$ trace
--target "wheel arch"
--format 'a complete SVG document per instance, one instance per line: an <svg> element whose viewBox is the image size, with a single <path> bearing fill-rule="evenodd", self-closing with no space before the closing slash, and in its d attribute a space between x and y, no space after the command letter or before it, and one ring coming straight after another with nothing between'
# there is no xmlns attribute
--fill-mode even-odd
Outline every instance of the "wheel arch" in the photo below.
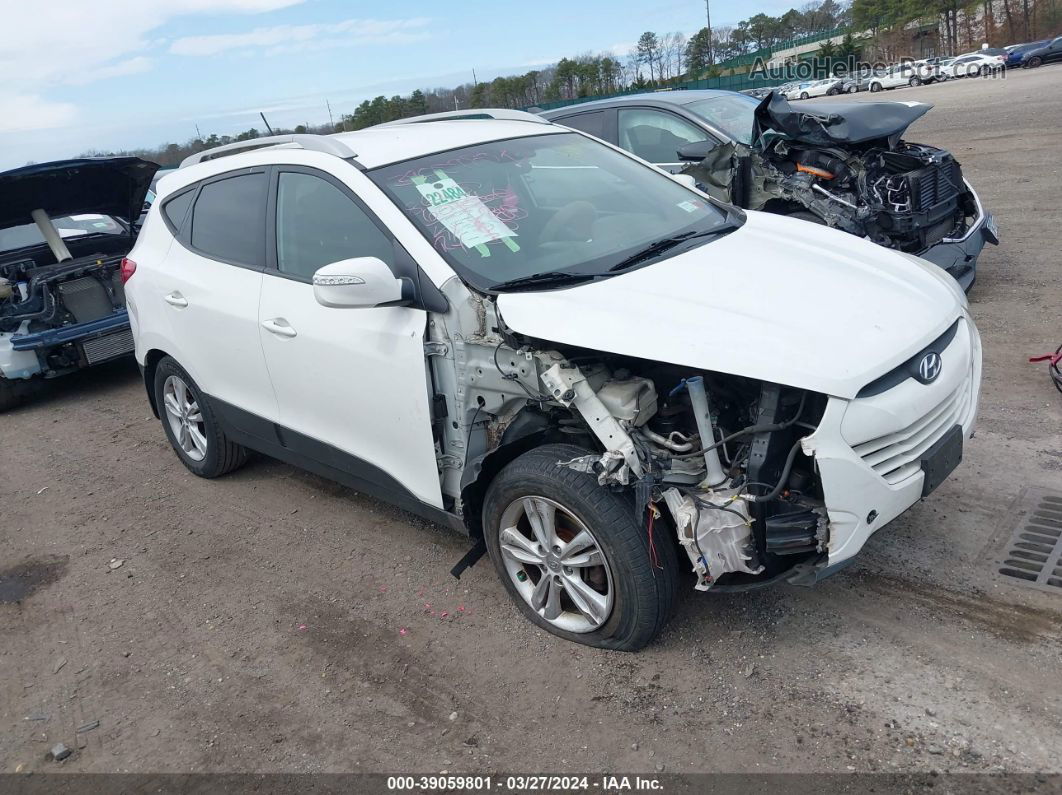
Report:
<svg viewBox="0 0 1062 795"><path fill-rule="evenodd" d="M504 467L520 456L536 448L554 443L563 442L584 448L588 454L599 453L590 437L574 436L561 432L547 416L525 408L509 423L496 446L483 455L469 462L462 477L461 496L463 520L472 538L481 539L483 535L482 510L486 493L491 483Z"/></svg>
<svg viewBox="0 0 1062 795"><path fill-rule="evenodd" d="M156 398L154 384L156 371L160 362L169 355L166 352L159 349L151 349L145 355L142 370L145 388L150 406L155 417L159 420L160 416L159 409Z"/></svg>

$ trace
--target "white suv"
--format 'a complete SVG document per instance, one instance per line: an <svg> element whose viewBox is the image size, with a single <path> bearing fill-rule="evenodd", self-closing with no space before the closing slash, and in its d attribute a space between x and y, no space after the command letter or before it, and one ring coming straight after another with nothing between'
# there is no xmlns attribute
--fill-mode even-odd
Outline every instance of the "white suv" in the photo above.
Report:
<svg viewBox="0 0 1062 795"><path fill-rule="evenodd" d="M215 478L244 463L249 448L306 468L468 533L476 543L455 574L488 551L506 589L529 620L564 638L600 647L635 649L650 641L666 622L683 569L696 589L739 590L781 579L808 585L851 561L868 537L935 488L958 463L977 410L981 364L979 339L960 288L938 267L828 228L721 204L624 151L528 114L491 112L495 119L427 120L331 136L288 136L238 144L195 156L159 183L159 195L123 270L135 340L149 398L178 457L194 474Z"/></svg>

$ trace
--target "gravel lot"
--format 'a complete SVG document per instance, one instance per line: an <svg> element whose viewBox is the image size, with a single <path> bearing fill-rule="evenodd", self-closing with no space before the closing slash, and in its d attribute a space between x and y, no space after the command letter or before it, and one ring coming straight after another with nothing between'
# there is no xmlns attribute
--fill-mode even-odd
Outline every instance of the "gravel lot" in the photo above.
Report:
<svg viewBox="0 0 1062 795"><path fill-rule="evenodd" d="M888 93L880 99L931 101L937 107L912 128L909 138L952 149L999 224L1004 244L985 250L971 301L985 344L984 392L979 427L962 466L933 496L873 538L856 565L811 590L783 586L743 595L684 594L674 621L656 644L638 654L606 653L555 640L520 618L486 560L455 582L447 571L468 547L465 539L350 491L265 458L220 481L197 480L178 464L147 404L134 364L120 363L51 384L33 403L0 418L0 772L58 769L45 753L59 740L75 751L61 766L65 771L683 772L706 771L1062 771L1062 597L1011 585L995 577L992 563L1014 524L1016 502L1029 487L1062 490L1062 398L1027 356L1053 350L1061 341L1062 66L1051 66L994 80L967 80ZM33 581L31 593L14 594L13 572Z"/></svg>

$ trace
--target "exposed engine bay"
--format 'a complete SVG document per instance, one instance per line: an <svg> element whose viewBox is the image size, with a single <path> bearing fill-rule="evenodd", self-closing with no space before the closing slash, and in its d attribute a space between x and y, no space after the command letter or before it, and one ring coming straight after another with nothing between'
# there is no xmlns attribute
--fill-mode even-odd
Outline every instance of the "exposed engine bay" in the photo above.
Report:
<svg viewBox="0 0 1062 795"><path fill-rule="evenodd" d="M751 587L789 574L797 565L821 559L829 539L821 485L811 459L801 453L801 438L812 433L826 406L824 396L771 383L569 347L517 335L505 327L492 299L475 295L462 301L455 289L448 314L429 320L428 362L434 388L434 432L446 508L475 527L482 497L476 484L484 468L496 470L528 448L551 442L568 442L584 448L587 454L556 464L594 475L602 486L630 493L636 518L645 525L651 543L667 543L668 529L688 556L698 589Z"/></svg>
<svg viewBox="0 0 1062 795"><path fill-rule="evenodd" d="M960 238L978 217L977 201L963 178L960 165L949 151L900 140L907 127L932 106L915 103L863 103L867 105L899 106L888 114L875 108L884 121L875 116L872 123L863 123L867 107L833 105L796 111L779 95L768 96L756 111L757 126L750 146L738 143L719 146L702 161L685 169L713 196L749 209L764 209L786 214L805 209L828 225L894 249L918 254L946 239Z"/></svg>
<svg viewBox="0 0 1062 795"><path fill-rule="evenodd" d="M130 235L109 235L101 239L67 240L31 248L20 250L12 261L0 262L0 333L15 334L14 342L51 330L80 327L112 316L126 307L120 272L121 260L133 243ZM93 340L41 346L41 371L48 375L55 375L125 353L132 349L124 343L116 348L113 340L108 345L92 344ZM57 344L62 342L61 335L56 337Z"/></svg>
<svg viewBox="0 0 1062 795"><path fill-rule="evenodd" d="M151 181L159 166L135 157L90 157L30 165L0 173L0 377L0 396L13 394L14 384L38 377L50 378L131 353L134 347L121 276L122 261L135 242Z"/></svg>

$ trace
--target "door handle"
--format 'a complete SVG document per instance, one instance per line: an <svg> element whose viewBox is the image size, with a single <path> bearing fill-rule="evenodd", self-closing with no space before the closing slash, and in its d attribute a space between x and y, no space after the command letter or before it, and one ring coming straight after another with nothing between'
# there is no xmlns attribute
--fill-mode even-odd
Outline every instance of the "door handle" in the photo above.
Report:
<svg viewBox="0 0 1062 795"><path fill-rule="evenodd" d="M289 325L283 318L274 318L260 322L261 326L270 332L278 336L289 338L293 338L297 336L296 330Z"/></svg>
<svg viewBox="0 0 1062 795"><path fill-rule="evenodd" d="M188 302L179 292L175 291L164 297L164 300L169 304L175 307L183 308L188 306Z"/></svg>

